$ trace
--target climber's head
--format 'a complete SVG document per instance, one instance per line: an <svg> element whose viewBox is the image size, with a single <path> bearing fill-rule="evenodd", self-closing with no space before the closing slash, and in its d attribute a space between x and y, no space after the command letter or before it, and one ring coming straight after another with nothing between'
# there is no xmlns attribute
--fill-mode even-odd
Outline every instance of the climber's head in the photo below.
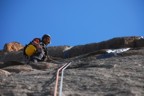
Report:
<svg viewBox="0 0 144 96"><path fill-rule="evenodd" d="M51 37L48 35L46 34L42 36L42 42L47 45L48 43L49 45L50 41Z"/></svg>

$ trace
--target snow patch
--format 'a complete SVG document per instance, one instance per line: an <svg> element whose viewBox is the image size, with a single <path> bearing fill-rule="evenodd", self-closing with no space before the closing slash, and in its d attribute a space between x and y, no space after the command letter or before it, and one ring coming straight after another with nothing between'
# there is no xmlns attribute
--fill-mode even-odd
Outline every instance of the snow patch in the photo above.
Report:
<svg viewBox="0 0 144 96"><path fill-rule="evenodd" d="M113 49L109 49L105 52L110 53L120 53L130 50L130 48L123 48L119 49L115 49L111 50Z"/></svg>
<svg viewBox="0 0 144 96"><path fill-rule="evenodd" d="M140 36L139 39L144 39L144 36Z"/></svg>
<svg viewBox="0 0 144 96"><path fill-rule="evenodd" d="M64 52L69 50L73 47L71 46L68 47L67 45L63 51Z"/></svg>

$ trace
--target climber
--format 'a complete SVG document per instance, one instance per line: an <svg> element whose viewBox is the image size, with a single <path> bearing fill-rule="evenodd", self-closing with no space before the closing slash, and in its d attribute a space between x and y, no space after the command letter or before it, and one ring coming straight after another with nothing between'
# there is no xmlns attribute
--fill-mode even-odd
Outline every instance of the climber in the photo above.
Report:
<svg viewBox="0 0 144 96"><path fill-rule="evenodd" d="M42 38L41 45L44 52L44 54L42 58L43 61L46 61L48 58L47 45L50 44L51 37L48 35L46 34L42 36ZM50 58L49 57L49 59L50 59Z"/></svg>
<svg viewBox="0 0 144 96"><path fill-rule="evenodd" d="M30 63L31 61L35 63L39 62L40 61L46 61L48 56L46 55L48 55L47 52L47 48L46 48L49 43L50 43L50 39L51 39L49 35L46 34L42 36L42 39L36 38L33 39L29 44L24 47L24 56L27 57L28 61L27 63Z"/></svg>

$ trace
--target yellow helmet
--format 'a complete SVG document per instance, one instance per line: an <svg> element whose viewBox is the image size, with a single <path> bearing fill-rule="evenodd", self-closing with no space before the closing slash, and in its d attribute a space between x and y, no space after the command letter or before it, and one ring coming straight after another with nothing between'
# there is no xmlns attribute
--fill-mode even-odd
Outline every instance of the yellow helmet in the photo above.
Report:
<svg viewBox="0 0 144 96"><path fill-rule="evenodd" d="M31 44L27 46L25 50L25 54L28 56L32 56L36 51L36 47L33 45Z"/></svg>

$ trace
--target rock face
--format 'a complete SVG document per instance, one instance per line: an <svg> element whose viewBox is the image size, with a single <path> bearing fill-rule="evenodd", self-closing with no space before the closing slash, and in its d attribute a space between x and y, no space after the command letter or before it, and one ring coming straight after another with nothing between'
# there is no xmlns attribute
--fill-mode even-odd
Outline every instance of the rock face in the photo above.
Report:
<svg viewBox="0 0 144 96"><path fill-rule="evenodd" d="M24 61L23 51L22 53L22 51L18 51L16 52L7 52L3 53L0 57L0 61L6 62L7 61Z"/></svg>
<svg viewBox="0 0 144 96"><path fill-rule="evenodd" d="M11 74L11 73L5 70L0 69L0 76L6 76L6 77Z"/></svg>
<svg viewBox="0 0 144 96"><path fill-rule="evenodd" d="M144 47L144 38L143 38L140 36L130 36L128 37L121 37L113 38L109 40L96 43L92 43L83 45L78 45L73 47L67 46L62 46L52 47L48 47L48 52L50 56L65 58L68 58L84 54L91 52L92 52L104 49L111 49L126 48L128 47L133 48ZM64 50L67 49L69 50Z"/></svg>
<svg viewBox="0 0 144 96"><path fill-rule="evenodd" d="M85 54L91 52L92 52L103 49L112 49L125 48L129 47L131 48L140 47L144 47L144 39L139 36L133 36L129 37L119 37L115 38L105 41L104 41L97 43L93 43L84 45L80 45L72 47L69 51L68 49L67 56L69 57L73 57L78 55Z"/></svg>
<svg viewBox="0 0 144 96"><path fill-rule="evenodd" d="M136 47L144 47L144 39L138 39L140 40L136 40L135 43Z"/></svg>
<svg viewBox="0 0 144 96"><path fill-rule="evenodd" d="M71 64L64 72L63 87L62 92L62 96L144 96L144 54L143 39L133 40L119 38L118 42L116 38L98 43L89 44L76 46L68 50L74 50L70 52L75 52L72 58L62 59L56 60L49 62L40 62L37 64L31 64L27 65L20 62L23 61L21 51L15 52L11 52L0 56L0 96L54 96L55 84L57 70L65 63L71 62ZM127 51L120 53L114 54L105 52L105 49L125 48L126 47L130 47L131 49ZM58 49L54 47L55 52L61 52L66 48L64 47ZM55 53L55 56L62 56L63 53L60 53L61 55ZM17 56L17 61L10 61L16 59ZM82 52L79 48L83 49L83 54ZM120 42L120 40L124 42ZM109 42L107 46L107 42ZM78 54L79 52L80 50L80 54ZM58 86L59 88L60 82Z"/></svg>
<svg viewBox="0 0 144 96"><path fill-rule="evenodd" d="M16 51L18 51L22 49L23 47L20 43L16 42L10 42L12 43L8 43L4 45L4 49L3 50L7 52Z"/></svg>
<svg viewBox="0 0 144 96"><path fill-rule="evenodd" d="M65 70L63 84L63 96L144 96L144 80L143 82L144 76L144 48L138 48L140 49L130 50L128 51L120 54L114 55L110 57L104 56L107 54L96 54L92 54L75 59L73 58L65 59L61 60L61 64L72 61L71 65ZM11 71L9 67L3 68L3 70L6 70L12 72L16 72L11 74L5 75L8 74L2 71L0 75L3 74L3 75L0 79L0 95L5 96L52 96L54 95L55 83L57 68L52 67L44 70L42 68L44 67L41 67L37 69L29 70L25 69L25 67L20 71L20 64L19 67L14 70L14 65ZM103 55L104 58L97 59L101 55ZM22 68L24 66L22 65L21 65ZM17 70L19 70L18 73L17 72ZM37 66L41 64L36 65Z"/></svg>
<svg viewBox="0 0 144 96"><path fill-rule="evenodd" d="M55 57L59 57L64 58L64 51L69 48L71 47L69 46L54 46L52 47L48 47L48 54L51 56Z"/></svg>

